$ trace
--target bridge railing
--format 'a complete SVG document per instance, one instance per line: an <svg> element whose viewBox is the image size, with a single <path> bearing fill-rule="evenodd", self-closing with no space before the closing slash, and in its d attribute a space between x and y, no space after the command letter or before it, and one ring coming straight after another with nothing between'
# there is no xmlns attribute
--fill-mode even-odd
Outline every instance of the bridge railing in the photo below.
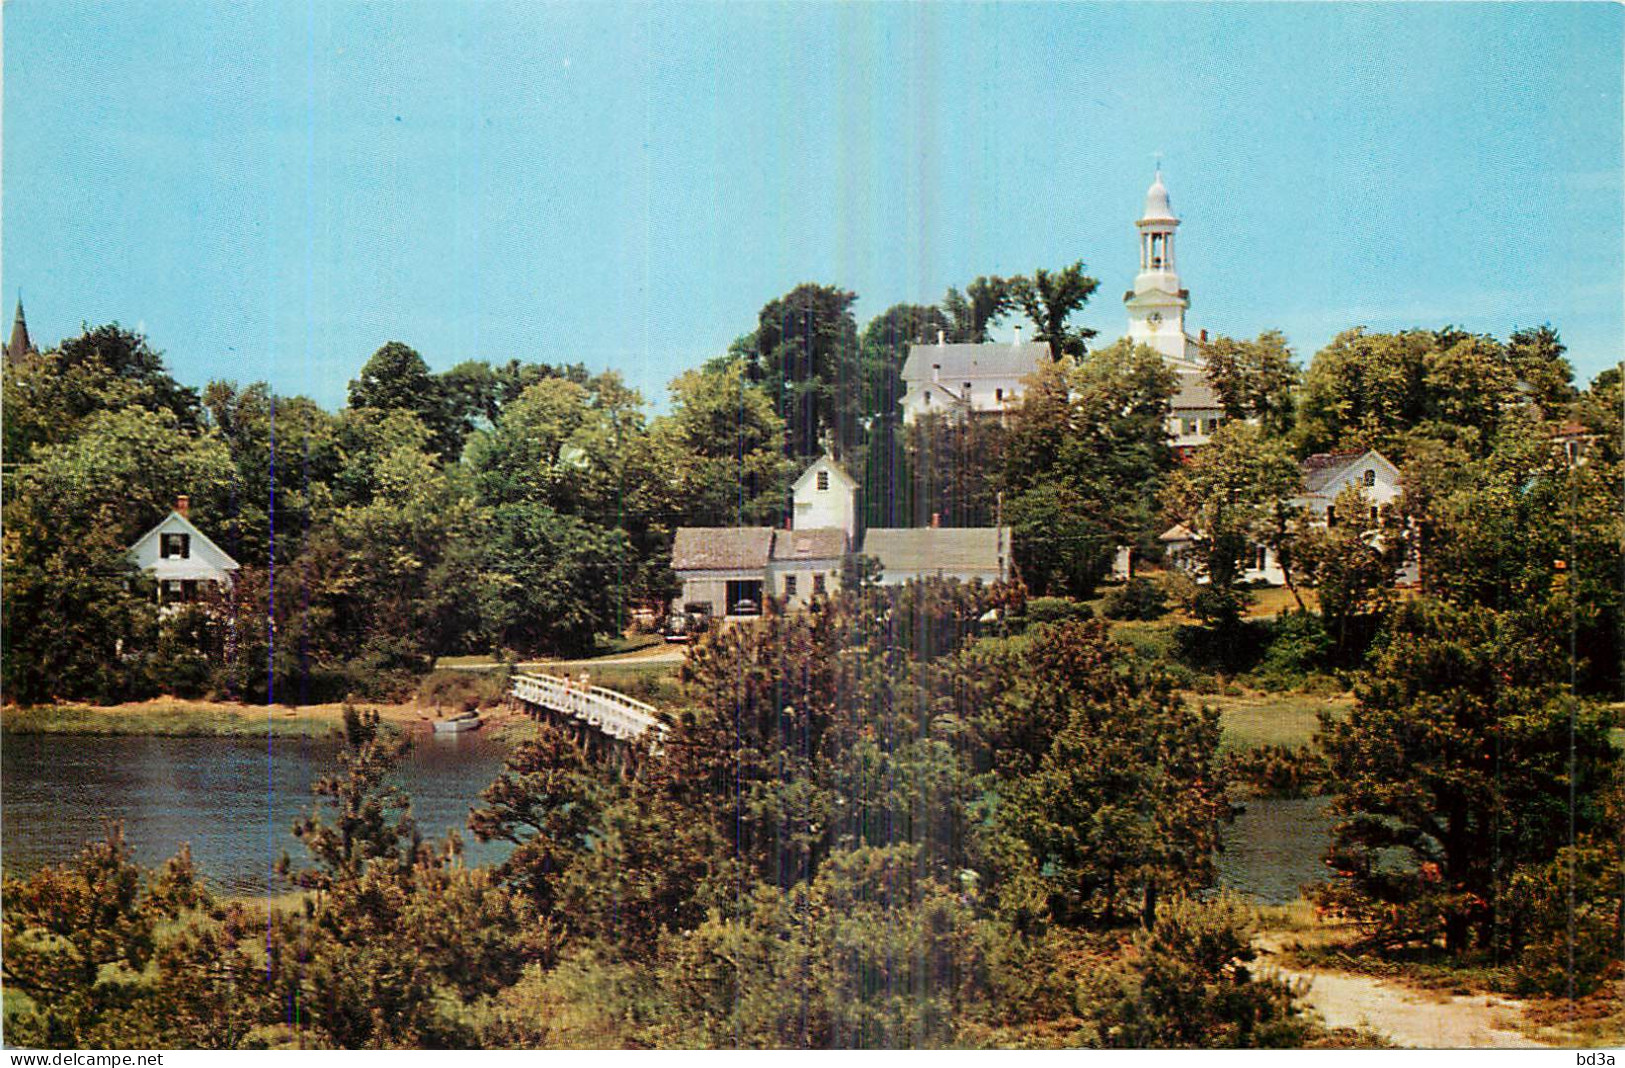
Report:
<svg viewBox="0 0 1625 1068"><path fill-rule="evenodd" d="M523 673L512 676L512 695L520 700L543 706L574 717L612 737L625 740L638 740L651 731L655 732L656 740L665 734L667 728L655 707L616 691L594 686L583 687L571 680L541 673Z"/></svg>

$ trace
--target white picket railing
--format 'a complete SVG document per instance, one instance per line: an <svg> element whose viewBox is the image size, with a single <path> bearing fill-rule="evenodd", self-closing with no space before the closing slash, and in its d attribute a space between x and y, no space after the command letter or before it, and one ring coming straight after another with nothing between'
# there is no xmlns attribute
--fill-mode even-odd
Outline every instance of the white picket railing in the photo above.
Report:
<svg viewBox="0 0 1625 1068"><path fill-rule="evenodd" d="M547 708L574 717L613 738L630 741L640 740L651 731L655 732L655 742L666 733L667 727L653 706L612 690L594 686L584 687L571 680L543 674L522 673L513 675L511 693L518 700Z"/></svg>

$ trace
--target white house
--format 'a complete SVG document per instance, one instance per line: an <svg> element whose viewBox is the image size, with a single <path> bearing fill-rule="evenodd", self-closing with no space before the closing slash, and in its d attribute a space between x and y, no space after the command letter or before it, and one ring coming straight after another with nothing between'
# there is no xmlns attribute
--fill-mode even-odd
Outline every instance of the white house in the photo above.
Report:
<svg viewBox="0 0 1625 1068"><path fill-rule="evenodd" d="M767 595L785 599L788 607L799 607L839 586L842 561L855 545L857 529L857 481L827 454L812 464L797 481L792 490L793 516L789 530L765 527L679 528L674 538L672 566L683 586L674 608L716 616L747 616L760 614Z"/></svg>
<svg viewBox="0 0 1625 1068"><path fill-rule="evenodd" d="M1349 523L1359 523L1364 530L1376 527L1382 509L1394 505L1402 495L1401 471L1376 449L1314 454L1300 464L1304 489L1289 502L1311 526L1324 528ZM1200 537L1182 522L1176 524L1160 536L1170 566L1194 567L1194 548ZM1243 571L1241 581L1283 585L1286 580L1274 551L1263 545L1255 545ZM1350 486L1358 486L1370 503L1368 514L1357 516L1339 515L1334 504L1337 496ZM1407 560L1396 578L1400 584L1416 582L1418 574L1416 560Z"/></svg>
<svg viewBox="0 0 1625 1068"><path fill-rule="evenodd" d="M941 333L936 344L912 344L901 372L906 387L901 402L905 424L912 424L923 416L939 412L958 417L966 415L1002 415L1014 409L1026 388L1027 381L1052 354L1048 342L1022 343L1018 326L1014 343L948 344Z"/></svg>
<svg viewBox="0 0 1625 1068"><path fill-rule="evenodd" d="M153 576L157 580L159 602L164 605L197 601L205 591L204 582L226 587L231 584L240 565L195 526L189 519L189 497L179 496L174 509L159 523L135 542L128 550L128 556L137 568Z"/></svg>

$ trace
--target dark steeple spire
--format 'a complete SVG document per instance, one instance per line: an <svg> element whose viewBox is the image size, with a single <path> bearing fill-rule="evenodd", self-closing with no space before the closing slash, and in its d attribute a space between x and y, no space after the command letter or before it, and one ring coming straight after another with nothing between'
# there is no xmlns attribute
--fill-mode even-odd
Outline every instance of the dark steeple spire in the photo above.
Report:
<svg viewBox="0 0 1625 1068"><path fill-rule="evenodd" d="M5 359L7 364L19 363L26 355L36 351L28 334L22 303L19 295L14 323L10 338L5 350Z"/></svg>

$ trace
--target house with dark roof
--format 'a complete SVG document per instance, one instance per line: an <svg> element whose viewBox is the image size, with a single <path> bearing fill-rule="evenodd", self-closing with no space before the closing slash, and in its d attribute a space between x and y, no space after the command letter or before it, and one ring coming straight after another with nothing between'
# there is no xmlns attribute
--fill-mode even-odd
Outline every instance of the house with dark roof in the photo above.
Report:
<svg viewBox="0 0 1625 1068"><path fill-rule="evenodd" d="M189 498L183 495L177 498L175 507L165 518L139 538L127 551L128 557L137 568L153 576L157 581L157 597L160 605L171 606L199 600L207 590L207 585L230 586L241 566L196 526L189 519Z"/></svg>
<svg viewBox="0 0 1625 1068"><path fill-rule="evenodd" d="M1028 378L1053 356L1048 342L1022 343L1018 326L1014 343L948 344L940 331L937 344L912 344L900 374L906 387L901 402L905 424L911 424L926 414L941 413L960 418L970 415L1002 415L1014 409L1025 391Z"/></svg>

